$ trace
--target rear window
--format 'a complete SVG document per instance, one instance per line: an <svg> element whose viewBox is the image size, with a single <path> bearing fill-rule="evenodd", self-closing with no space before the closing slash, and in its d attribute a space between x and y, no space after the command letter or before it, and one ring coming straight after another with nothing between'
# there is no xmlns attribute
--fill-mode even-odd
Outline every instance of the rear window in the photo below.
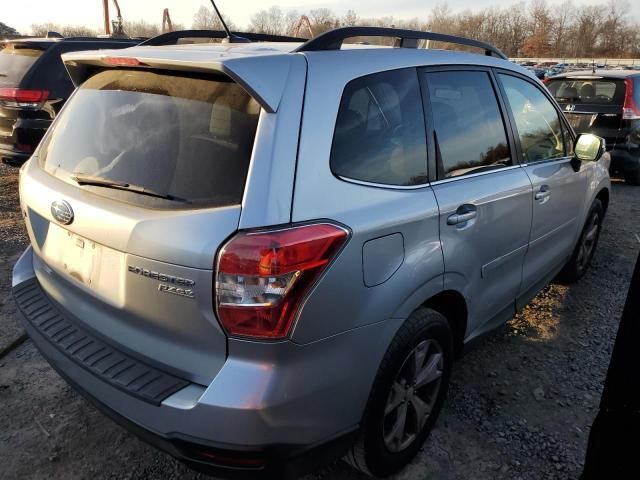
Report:
<svg viewBox="0 0 640 480"><path fill-rule="evenodd" d="M625 89L624 81L615 79L573 79L572 78L551 80L547 85L548 89L558 102L563 103L615 105L623 105L624 101Z"/></svg>
<svg viewBox="0 0 640 480"><path fill-rule="evenodd" d="M44 50L32 47L22 44L15 44L9 43L4 49L0 50L0 85L16 86L36 61L44 52Z"/></svg>
<svg viewBox="0 0 640 480"><path fill-rule="evenodd" d="M77 90L59 118L53 131L45 140L40 151L40 164L50 174L72 182L74 176L92 177L129 185L138 192L92 185L82 186L97 194L151 208L183 208L233 205L241 202L256 131L260 107L241 87L226 77L185 76L162 72L127 70L106 70L92 77ZM152 196L140 193L140 188L160 195Z"/></svg>

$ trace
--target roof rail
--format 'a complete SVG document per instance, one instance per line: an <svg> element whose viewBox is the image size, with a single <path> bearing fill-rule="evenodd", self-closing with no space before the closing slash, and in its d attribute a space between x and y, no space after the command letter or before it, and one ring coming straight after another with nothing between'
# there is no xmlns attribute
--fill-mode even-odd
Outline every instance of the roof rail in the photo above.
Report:
<svg viewBox="0 0 640 480"><path fill-rule="evenodd" d="M152 46L173 45L177 44L180 39L186 38L222 39L227 38L226 32L221 30L180 30L178 31L168 32L151 38L140 44L143 46ZM231 32L234 36L240 36L252 42L306 42L308 39L288 36L264 34L259 33Z"/></svg>
<svg viewBox="0 0 640 480"><path fill-rule="evenodd" d="M396 46L408 48L418 48L418 40L428 40L475 47L484 50L487 56L494 56L506 60L507 56L497 48L490 44L468 38L432 32L380 27L344 27L328 31L306 42L294 51L299 52L335 50L340 49L344 40L356 37L389 37L398 39Z"/></svg>

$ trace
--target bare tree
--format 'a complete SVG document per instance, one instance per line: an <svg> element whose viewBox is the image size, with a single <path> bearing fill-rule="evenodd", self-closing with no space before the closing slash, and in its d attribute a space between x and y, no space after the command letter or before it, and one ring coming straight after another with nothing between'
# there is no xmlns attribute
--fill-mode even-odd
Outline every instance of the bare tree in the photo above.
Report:
<svg viewBox="0 0 640 480"><path fill-rule="evenodd" d="M568 52L568 47L567 42L572 22L575 15L575 8L572 0L565 0L553 10L553 21L550 33L550 40L554 54L560 57L565 57Z"/></svg>
<svg viewBox="0 0 640 480"><path fill-rule="evenodd" d="M44 37L49 32L56 32L66 37L96 36L98 33L97 31L88 27L79 25L64 25L48 22L50 23L32 24L31 27L31 31L34 36L40 36Z"/></svg>
<svg viewBox="0 0 640 480"><path fill-rule="evenodd" d="M215 30L223 30L222 24L214 11L203 4L196 12L193 17L192 29ZM229 29L234 30L236 28L233 22L227 16L223 14L223 18Z"/></svg>
<svg viewBox="0 0 640 480"><path fill-rule="evenodd" d="M132 37L153 37L158 35L162 32L159 24L153 24L148 22L144 20L130 21L125 20L123 27L126 34Z"/></svg>
<svg viewBox="0 0 640 480"><path fill-rule="evenodd" d="M339 26L339 21L336 15L328 8L311 9L308 16L311 22L314 33L317 35L326 31L330 30Z"/></svg>
<svg viewBox="0 0 640 480"><path fill-rule="evenodd" d="M358 23L359 18L355 11L350 9L346 13L342 18L340 22L342 26L349 27L356 26Z"/></svg>
<svg viewBox="0 0 640 480"><path fill-rule="evenodd" d="M595 55L597 50L597 42L601 31L601 27L603 19L603 15L600 7L593 5L584 5L579 8L576 15L576 20L573 29L573 35L574 39L572 56L577 57L585 57Z"/></svg>
<svg viewBox="0 0 640 480"><path fill-rule="evenodd" d="M253 15L250 21L249 30L253 32L277 35L286 33L287 23L283 12L278 6L273 6L266 10L262 10Z"/></svg>

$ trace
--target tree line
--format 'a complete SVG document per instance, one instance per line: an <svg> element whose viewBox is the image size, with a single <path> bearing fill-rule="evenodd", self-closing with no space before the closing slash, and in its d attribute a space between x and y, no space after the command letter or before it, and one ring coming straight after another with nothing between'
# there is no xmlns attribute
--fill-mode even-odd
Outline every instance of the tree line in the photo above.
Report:
<svg viewBox="0 0 640 480"><path fill-rule="evenodd" d="M391 16L373 18L360 15L351 9L341 17L328 8L312 9L308 11L284 10L277 6L261 10L252 15L248 27L248 31L269 34L310 36L307 28L300 28L300 20L304 14L308 19L314 36L331 29L343 26L374 26L404 28L458 35L488 42L498 47L511 57L559 57L564 58L587 57L633 58L640 57L640 23L630 15L630 0L610 0L598 5L577 5L571 0L565 0L552 4L544 0L524 0L507 6L495 6L482 9L453 10L445 3L438 4L426 11L424 17L402 19ZM32 25L32 34L43 35L48 31L57 31L66 36L95 35L99 32L86 27L48 23ZM124 31L132 37L150 37L161 33L160 21L137 20L124 22ZM194 14L191 29L221 29L221 24L210 7L203 6ZM232 19L225 17L225 21L232 30L239 29ZM174 24L174 29L185 29L184 25Z"/></svg>
<svg viewBox="0 0 640 480"><path fill-rule="evenodd" d="M340 17L327 8L312 9L308 13L289 10L285 12L276 6L258 12L252 16L249 27L251 31L275 34L291 34L301 15L306 14L310 22L314 35L339 26L372 26L404 28L458 35L491 43L511 57L640 57L640 23L630 15L631 6L628 0L609 0L598 5L577 5L571 0L563 0L559 3L549 3L545 0L529 0L505 6L495 6L482 9L453 10L445 3L438 4L425 13L424 18L401 19L390 16L374 18L363 16L352 10ZM301 28L300 33L307 33Z"/></svg>

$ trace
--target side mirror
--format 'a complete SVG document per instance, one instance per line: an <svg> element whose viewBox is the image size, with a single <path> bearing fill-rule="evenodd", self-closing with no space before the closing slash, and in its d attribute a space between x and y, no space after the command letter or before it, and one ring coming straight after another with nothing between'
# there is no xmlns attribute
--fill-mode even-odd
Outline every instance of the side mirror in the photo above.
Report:
<svg viewBox="0 0 640 480"><path fill-rule="evenodd" d="M580 134L576 139L574 146L574 155L577 160L589 162L597 161L602 156L605 151L605 142L602 138L592 134Z"/></svg>

